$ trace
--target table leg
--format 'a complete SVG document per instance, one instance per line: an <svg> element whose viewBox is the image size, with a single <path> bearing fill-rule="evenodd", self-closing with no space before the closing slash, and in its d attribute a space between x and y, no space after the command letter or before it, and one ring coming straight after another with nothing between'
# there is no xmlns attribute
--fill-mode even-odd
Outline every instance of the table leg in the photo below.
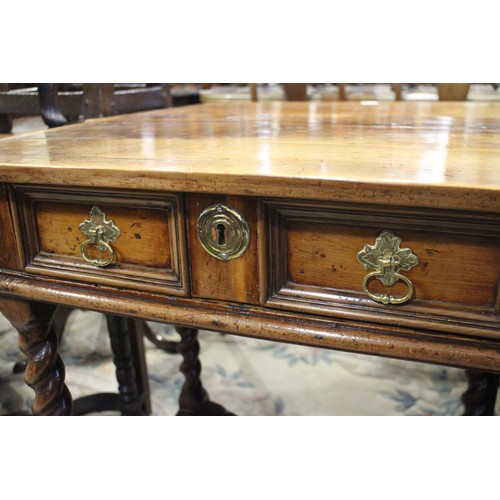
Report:
<svg viewBox="0 0 500 500"><path fill-rule="evenodd" d="M137 332L135 323L133 319L112 315L106 315L107 322L111 345L114 357L113 359L116 367L116 376L119 386L120 399L123 405L122 412L123 415L145 415L150 413L149 396L149 387L147 375L147 370L139 381L137 374L141 375L141 367L137 366L140 359L136 358L144 358L144 352L137 353L136 349L141 346L132 344L132 338L137 339ZM139 340L143 342L142 335ZM141 364L145 364L145 359Z"/></svg>
<svg viewBox="0 0 500 500"><path fill-rule="evenodd" d="M464 416L490 416L494 415L494 410L499 383L499 374L479 371L469 369L465 371L468 381L468 387L461 398L464 405Z"/></svg>
<svg viewBox="0 0 500 500"><path fill-rule="evenodd" d="M197 338L198 330L191 328L177 326L176 330L181 337L178 347L179 352L183 358L180 369L186 379L180 395L178 416L187 416L191 415L204 416L230 415L232 414L220 405L209 400L208 394L203 387L200 377L201 371L201 364L199 358L199 343Z"/></svg>
<svg viewBox="0 0 500 500"><path fill-rule="evenodd" d="M62 360L58 354L58 339L52 324L56 306L28 301L23 299L6 296L1 296L0 301L0 308L2 312L18 332L20 349L27 357L27 365L25 371L25 382L34 390L35 394L32 409L34 415L70 415L72 410L72 399L69 391L64 382L65 378L65 369Z"/></svg>
<svg viewBox="0 0 500 500"><path fill-rule="evenodd" d="M135 415L151 415L151 405L148 375L145 356L143 331L141 326L143 321L112 315L106 315L107 325L114 362L116 369L116 377L118 384L118 393L98 393L78 398L74 402L74 415L85 415L90 413L110 411L119 412L124 416Z"/></svg>
<svg viewBox="0 0 500 500"><path fill-rule="evenodd" d="M0 114L0 133L10 133L12 130L13 125L11 116L6 114Z"/></svg>
<svg viewBox="0 0 500 500"><path fill-rule="evenodd" d="M57 85L53 83L38 83L38 90L41 114L43 121L49 127L58 127L66 124L67 120L57 107Z"/></svg>

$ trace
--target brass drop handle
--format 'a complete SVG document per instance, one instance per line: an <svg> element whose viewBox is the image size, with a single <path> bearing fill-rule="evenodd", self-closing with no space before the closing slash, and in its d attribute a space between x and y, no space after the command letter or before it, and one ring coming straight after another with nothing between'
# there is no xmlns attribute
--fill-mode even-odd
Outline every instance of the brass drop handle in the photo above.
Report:
<svg viewBox="0 0 500 500"><path fill-rule="evenodd" d="M90 219L81 223L79 227L81 231L88 239L82 243L80 249L82 257L89 263L98 267L104 267L112 263L114 259L114 248L108 243L115 242L120 234L119 228L111 221L106 220L106 215L99 207L95 206L89 212ZM93 258L86 254L89 246L96 248L101 252L107 255L101 259Z"/></svg>
<svg viewBox="0 0 500 500"><path fill-rule="evenodd" d="M375 245L368 245L367 243L357 256L358 261L364 266L365 270L373 268L375 270L366 275L363 280L362 285L364 291L369 298L379 303L386 304L402 304L410 300L414 292L414 286L410 279L400 273L399 270L409 270L418 264L418 257L412 253L411 249L407 248L400 249L401 239L389 231L383 231L376 240ZM401 281L406 284L408 289L406 294L402 297L397 297L384 293L374 293L369 290L370 283L376 279L388 287L393 286L396 282Z"/></svg>

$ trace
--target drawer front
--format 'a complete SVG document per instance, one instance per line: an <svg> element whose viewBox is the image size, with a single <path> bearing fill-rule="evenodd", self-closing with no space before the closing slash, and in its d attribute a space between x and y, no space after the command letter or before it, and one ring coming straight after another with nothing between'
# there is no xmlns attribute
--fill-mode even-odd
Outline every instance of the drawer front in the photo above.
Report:
<svg viewBox="0 0 500 500"><path fill-rule="evenodd" d="M296 310L313 310L320 313L352 317L351 318L445 329L457 327L478 332L483 327L497 329L497 312L500 272L500 219L493 217L445 212L434 213L401 210L396 213L379 207L341 206L267 200L264 205L268 227L269 296L266 304ZM366 289L381 298L384 294L397 298L403 298L413 286L412 298L399 305L378 303L369 296L363 286L364 278L375 269L365 269L358 259L358 254L367 245L374 246L376 239L386 230L401 239L400 248L409 248L419 261L409 270L399 272L412 283L400 279L392 286L385 286L377 279L369 280Z"/></svg>
<svg viewBox="0 0 500 500"><path fill-rule="evenodd" d="M182 210L182 198L177 195L137 192L48 188L35 188L27 186L15 186L13 190L17 208L18 225L24 252L25 269L29 272L116 286L181 295L188 295L188 288L184 225ZM107 223L115 226L120 235L108 243L111 249L98 250L95 244L89 243L82 250L82 244L89 240L89 235L82 232L81 224L86 220L89 225L93 223L90 211L96 206L105 216ZM94 262L106 260L112 256L112 262L102 267Z"/></svg>
<svg viewBox="0 0 500 500"><path fill-rule="evenodd" d="M250 197L196 194L187 194L186 199L191 280L193 297L251 304L260 304L261 279L259 249L261 244L259 236L258 217L259 206L256 198ZM235 258L225 260L221 260L208 252L201 243L198 232L200 216L210 207L215 206L221 204L238 213L246 222L248 230L248 245L244 252Z"/></svg>

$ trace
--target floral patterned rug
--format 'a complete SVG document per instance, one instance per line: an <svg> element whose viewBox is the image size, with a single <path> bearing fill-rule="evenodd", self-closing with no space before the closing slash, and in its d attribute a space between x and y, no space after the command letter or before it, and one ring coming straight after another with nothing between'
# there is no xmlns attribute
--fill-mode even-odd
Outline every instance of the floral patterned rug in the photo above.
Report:
<svg viewBox="0 0 500 500"><path fill-rule="evenodd" d="M238 415L255 416L260 415L269 416L304 415L387 416L460 415L463 410L460 397L466 387L464 371L460 369L265 341L201 331L199 335L203 383L212 400ZM66 367L66 382L74 398L98 392L116 392L117 386L104 316L94 312L75 310L69 318L60 351ZM0 361L0 415L29 415L34 392L25 385L22 374L13 374L13 367L18 357L17 334L6 320L0 316L0 347L2 354ZM184 378L179 369L181 355L165 353L146 339L145 343L152 399L153 415L164 416L175 415L178 409L178 398ZM170 326L151 323L152 330L165 336L177 339L177 335ZM500 414L500 405L497 399L496 414Z"/></svg>

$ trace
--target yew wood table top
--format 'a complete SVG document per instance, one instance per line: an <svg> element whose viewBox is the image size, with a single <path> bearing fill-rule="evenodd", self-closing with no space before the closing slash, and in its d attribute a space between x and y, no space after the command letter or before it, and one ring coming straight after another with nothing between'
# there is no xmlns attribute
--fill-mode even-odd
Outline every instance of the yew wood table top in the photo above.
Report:
<svg viewBox="0 0 500 500"><path fill-rule="evenodd" d="M4 140L0 149L0 181L50 184L59 182L73 185L190 192L221 192L240 195L277 196L355 202L368 202L493 211L500 209L500 170L498 166L498 152L500 145L500 106L495 103L396 102L365 105L358 103L297 103L277 102L243 103L211 103L100 119Z"/></svg>

